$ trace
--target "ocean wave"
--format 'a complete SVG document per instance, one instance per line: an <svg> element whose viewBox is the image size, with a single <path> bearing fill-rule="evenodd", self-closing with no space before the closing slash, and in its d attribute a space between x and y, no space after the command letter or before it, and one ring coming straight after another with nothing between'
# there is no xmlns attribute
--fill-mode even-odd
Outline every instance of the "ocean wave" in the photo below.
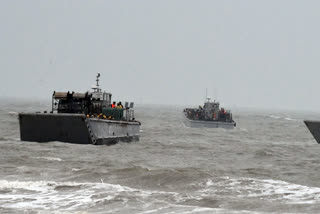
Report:
<svg viewBox="0 0 320 214"><path fill-rule="evenodd" d="M65 161L63 159L54 157L35 157L35 159L42 159L52 161L60 161L58 162Z"/></svg>
<svg viewBox="0 0 320 214"><path fill-rule="evenodd" d="M204 188L198 191L198 192L202 193L202 196L214 195L218 195L224 193L228 193L235 196L239 197L248 198L253 198L266 200L273 201L281 200L288 204L315 204L320 203L320 188L316 187L310 187L279 180L266 179L242 178L231 178L225 177L218 181L212 181L211 179L199 184Z"/></svg>
<svg viewBox="0 0 320 214"><path fill-rule="evenodd" d="M120 184L96 183L86 183L64 182L36 181L14 181L0 180L0 191L6 193L0 195L0 200L1 202L0 207L10 208L37 209L47 209L64 208L67 210L74 210L80 207L84 208L89 205L91 206L98 203L114 200L115 203L125 203L136 198L143 198L154 197L156 198L162 195L166 196L163 198L170 197L174 198L179 193L171 192L157 191L141 190L119 185Z"/></svg>
<svg viewBox="0 0 320 214"><path fill-rule="evenodd" d="M8 114L14 116L18 116L20 114L18 112L10 111L9 110Z"/></svg>
<svg viewBox="0 0 320 214"><path fill-rule="evenodd" d="M72 168L71 170L75 172L83 170L84 169L76 168Z"/></svg>
<svg viewBox="0 0 320 214"><path fill-rule="evenodd" d="M241 131L246 132L250 132L248 130L244 128L240 128Z"/></svg>
<svg viewBox="0 0 320 214"><path fill-rule="evenodd" d="M279 119L282 120L293 121L297 121L299 120L290 117L289 118L287 114L287 116L282 116L268 115L263 116L266 117L279 120Z"/></svg>
<svg viewBox="0 0 320 214"><path fill-rule="evenodd" d="M108 201L113 199L124 192L136 195L139 191L125 186L102 183L85 183L63 182L37 181L14 181L0 180L0 190L12 190L9 193L0 195L1 205L3 207L10 208L53 209L61 207L65 207L68 210L73 210L79 207L86 207L90 204L102 201ZM151 194L148 192L143 192L139 194L143 194L147 196ZM27 198L33 201L24 201ZM107 193L104 195L101 193ZM120 196L119 198L116 200L120 200Z"/></svg>
<svg viewBox="0 0 320 214"><path fill-rule="evenodd" d="M271 115L270 116L266 116L274 119L280 119L282 117Z"/></svg>
<svg viewBox="0 0 320 214"><path fill-rule="evenodd" d="M0 141L20 141L20 138L14 137L0 137Z"/></svg>
<svg viewBox="0 0 320 214"><path fill-rule="evenodd" d="M283 119L286 119L284 120L292 121L296 121L298 119L294 119L292 118L287 117Z"/></svg>
<svg viewBox="0 0 320 214"><path fill-rule="evenodd" d="M47 210L66 213L70 212L86 210L90 207L91 213L93 213L96 205L101 212L101 206L107 206L110 208L103 213L125 212L136 213L156 213L160 212L165 213L231 213L235 214L240 213L244 214L253 212L241 211L236 211L219 208L214 208L202 206L184 204L182 203L195 198L186 194L180 194L175 192L155 191L136 189L117 184L97 183L56 182L46 181L16 181L0 180L0 208L28 211L29 210L35 210L42 211ZM131 211L136 209L136 212Z"/></svg>

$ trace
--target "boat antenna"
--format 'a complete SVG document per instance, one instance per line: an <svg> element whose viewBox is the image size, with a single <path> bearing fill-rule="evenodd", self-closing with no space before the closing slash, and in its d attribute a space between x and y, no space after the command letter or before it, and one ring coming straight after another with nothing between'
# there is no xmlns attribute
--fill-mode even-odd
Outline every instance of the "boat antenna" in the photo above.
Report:
<svg viewBox="0 0 320 214"><path fill-rule="evenodd" d="M92 88L94 91L95 92L101 92L101 89L99 87L99 81L100 73L97 73L96 80L96 85L93 85Z"/></svg>
<svg viewBox="0 0 320 214"><path fill-rule="evenodd" d="M99 87L99 81L100 73L97 73L97 77L96 82L97 82L96 86Z"/></svg>
<svg viewBox="0 0 320 214"><path fill-rule="evenodd" d="M216 88L214 88L214 96L215 100L218 100L218 89Z"/></svg>
<svg viewBox="0 0 320 214"><path fill-rule="evenodd" d="M210 102L211 98L209 97L208 96L207 87L206 89L206 93L205 102Z"/></svg>
<svg viewBox="0 0 320 214"><path fill-rule="evenodd" d="M208 96L207 93L207 89L206 87L206 92L205 101L206 101Z"/></svg>

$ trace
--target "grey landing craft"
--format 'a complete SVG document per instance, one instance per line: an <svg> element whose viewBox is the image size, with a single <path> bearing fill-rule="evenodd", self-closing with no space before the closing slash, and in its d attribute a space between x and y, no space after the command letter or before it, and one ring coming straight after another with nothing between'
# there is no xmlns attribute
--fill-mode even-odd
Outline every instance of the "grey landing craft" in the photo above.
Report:
<svg viewBox="0 0 320 214"><path fill-rule="evenodd" d="M318 143L320 144L320 121L316 121L306 120L304 122L311 133Z"/></svg>
<svg viewBox="0 0 320 214"><path fill-rule="evenodd" d="M210 98L207 98L205 103L203 107L199 106L199 108L187 108L183 110L184 118L184 123L186 126L198 128L206 127L207 128L222 128L231 129L235 127L236 125L235 121L232 118L232 112L223 108L220 109L219 104L220 106L219 102L214 101L210 103Z"/></svg>
<svg viewBox="0 0 320 214"><path fill-rule="evenodd" d="M22 141L46 142L53 141L57 141L81 144L104 144L108 145L123 141L127 142L139 139L140 127L141 123L135 120L133 106L135 104L126 102L124 106L120 103L116 108L111 102L112 93L103 92L99 86L99 80L100 74L98 73L96 81L96 85L92 87L93 91L84 93L66 92L54 92L52 98L52 109L48 114L45 110L43 113L38 112L34 113L19 113L20 135Z"/></svg>

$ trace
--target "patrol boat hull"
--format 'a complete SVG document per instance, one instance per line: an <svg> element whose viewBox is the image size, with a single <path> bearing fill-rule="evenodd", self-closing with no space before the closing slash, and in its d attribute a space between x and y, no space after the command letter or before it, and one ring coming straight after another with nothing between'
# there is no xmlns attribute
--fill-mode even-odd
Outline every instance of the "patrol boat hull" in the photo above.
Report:
<svg viewBox="0 0 320 214"><path fill-rule="evenodd" d="M56 141L80 144L95 144L99 145L101 144L110 145L122 141L128 142L139 139L140 123L135 121L121 121L109 120L94 118L87 118L82 114L67 114L61 113L57 114L37 113L19 113L20 133L21 141L47 142Z"/></svg>
<svg viewBox="0 0 320 214"><path fill-rule="evenodd" d="M187 118L185 114L184 115L184 124L189 127L196 128L218 128L233 129L236 125L236 123L234 122L228 122L214 121L196 120L192 120Z"/></svg>
<svg viewBox="0 0 320 214"><path fill-rule="evenodd" d="M304 122L307 127L317 142L320 144L320 121L315 121L305 120Z"/></svg>

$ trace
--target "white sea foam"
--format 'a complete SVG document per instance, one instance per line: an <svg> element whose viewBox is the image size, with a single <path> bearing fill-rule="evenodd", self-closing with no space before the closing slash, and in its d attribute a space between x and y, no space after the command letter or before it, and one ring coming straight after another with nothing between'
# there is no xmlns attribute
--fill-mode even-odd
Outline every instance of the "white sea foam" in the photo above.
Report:
<svg viewBox="0 0 320 214"><path fill-rule="evenodd" d="M135 192L136 190L125 186L100 183L84 183L62 182L33 181L27 181L23 182L19 181L14 181L0 180L0 190L11 190L11 192L0 195L1 206L9 208L30 208L53 209L60 207L66 207L71 210L81 206L85 206L98 200L111 200L118 194L122 192ZM98 195L101 193L109 193L102 197L95 199L92 198L93 193ZM64 191L64 188L69 190L72 189L72 191Z"/></svg>
<svg viewBox="0 0 320 214"><path fill-rule="evenodd" d="M6 190L6 192L0 195L0 207L26 211L27 209L42 211L57 211L57 213L68 213L72 213L77 210L84 210L94 206L100 203L119 203L116 209L106 210L106 213L116 213L130 211L132 207L133 200L136 200L137 206L144 210L139 213L157 213L159 212L166 213L240 213L238 212L230 212L224 209L202 207L178 204L177 198L183 198L179 193L172 192L141 190L115 184L97 183L52 182L44 181L14 181L0 180L0 190ZM186 200L191 199L186 196L183 197ZM130 202L130 207L126 204Z"/></svg>
<svg viewBox="0 0 320 214"><path fill-rule="evenodd" d="M287 117L283 119L286 119L284 120L292 121L296 121L296 119L291 118Z"/></svg>
<svg viewBox="0 0 320 214"><path fill-rule="evenodd" d="M144 210L140 213L193 213L239 213L244 214L253 212L247 211L234 211L218 208L201 207L190 205L183 205L178 203L191 200L196 201L200 200L204 197L197 196L193 194L191 196L174 192L142 190L116 184L100 183L53 182L43 181L14 181L0 180L0 190L5 191L0 196L0 207L18 210L36 209L37 210L60 210L65 212L79 210L83 210L101 203L118 203L116 212L121 212L132 207L133 200ZM226 177L222 181L216 182L209 180L202 185L206 190L222 185L229 191L236 191L238 197L260 197L274 195L274 201L282 194L288 193L288 191L292 191L296 195L286 198L289 203L303 200L304 197L310 197L312 194L319 198L320 189L292 184L283 181L263 180L240 178L242 179L230 179ZM201 193L212 194L213 192L202 191ZM219 190L214 192L219 195ZM130 206L126 205L130 202Z"/></svg>
<svg viewBox="0 0 320 214"><path fill-rule="evenodd" d="M12 137L8 137L10 136L6 137L0 137L0 141L20 141L20 138Z"/></svg>
<svg viewBox="0 0 320 214"><path fill-rule="evenodd" d="M267 116L267 117L275 119L283 119L289 121L297 121L297 119L291 118L287 116L288 117L283 117L271 115Z"/></svg>
<svg viewBox="0 0 320 214"><path fill-rule="evenodd" d="M18 114L18 112L10 111L7 113L10 115L17 116Z"/></svg>
<svg viewBox="0 0 320 214"><path fill-rule="evenodd" d="M269 116L268 117L276 119L280 119L282 117L271 115Z"/></svg>
<svg viewBox="0 0 320 214"><path fill-rule="evenodd" d="M133 198L139 198L144 199L162 197L170 197L175 198L178 193L158 191L140 190L116 184L98 183L85 183L63 182L33 181L14 181L0 180L0 190L6 190L6 193L0 195L0 207L19 209L36 209L49 210L63 208L63 210L75 210L83 208L93 204L105 201L111 201L115 199L116 202L121 204L126 203Z"/></svg>
<svg viewBox="0 0 320 214"><path fill-rule="evenodd" d="M63 161L65 161L60 158L52 157L34 157L37 159L43 159L51 161L60 161L58 162Z"/></svg>
<svg viewBox="0 0 320 214"><path fill-rule="evenodd" d="M288 204L311 204L320 203L320 188L316 187L310 187L278 180L267 179L263 180L251 178L232 178L224 177L222 181L212 182L214 181L210 180L201 185L205 188L199 191L205 195L218 195L223 192L230 192L230 194L245 198L254 198L268 200L273 201L280 200Z"/></svg>

